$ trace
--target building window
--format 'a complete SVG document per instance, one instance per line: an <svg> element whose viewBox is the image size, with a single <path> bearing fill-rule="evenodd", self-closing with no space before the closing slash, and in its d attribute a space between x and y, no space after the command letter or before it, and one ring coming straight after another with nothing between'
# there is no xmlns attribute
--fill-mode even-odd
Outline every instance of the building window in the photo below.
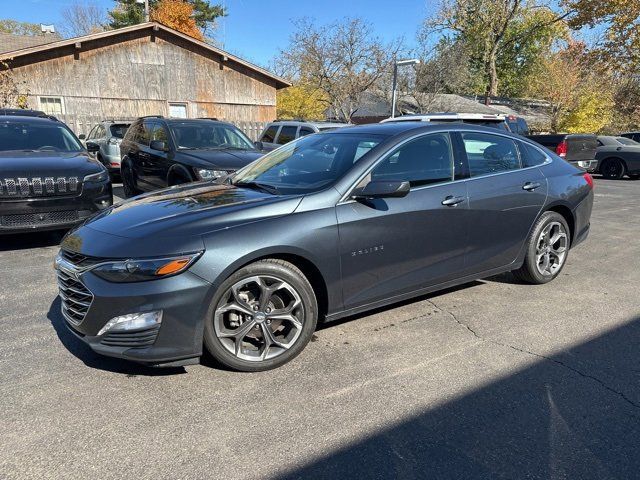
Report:
<svg viewBox="0 0 640 480"><path fill-rule="evenodd" d="M187 118L187 104L183 103L169 103L169 117L176 118Z"/></svg>
<svg viewBox="0 0 640 480"><path fill-rule="evenodd" d="M52 115L60 115L64 113L63 105L63 101L61 97L40 97L40 109L47 114Z"/></svg>

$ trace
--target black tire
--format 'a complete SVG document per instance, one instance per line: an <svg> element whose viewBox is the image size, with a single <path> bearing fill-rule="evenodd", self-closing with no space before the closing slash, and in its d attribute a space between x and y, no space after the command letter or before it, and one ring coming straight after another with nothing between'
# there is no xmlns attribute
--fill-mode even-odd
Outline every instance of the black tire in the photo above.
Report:
<svg viewBox="0 0 640 480"><path fill-rule="evenodd" d="M307 345L316 329L318 314L317 302L313 289L304 274L294 265L283 260L275 259L264 259L248 265L235 272L220 285L210 304L204 326L204 343L207 350L218 362L232 369L247 372L254 372L268 370L279 367L295 358ZM273 358L260 360L247 360L240 358L226 348L217 334L214 326L216 310L231 287L244 280L256 276L268 276L285 282L295 290L299 296L304 316L299 336L291 346Z"/></svg>
<svg viewBox="0 0 640 480"><path fill-rule="evenodd" d="M564 217L557 212L549 211L544 213L540 216L527 240L526 249L526 253L523 265L512 273L519 279L525 283L536 284L544 284L550 282L558 276L566 264L571 242L569 227ZM559 268L552 275L544 275L538 270L537 259L537 248L539 239L545 227L555 222L560 223L564 228L566 235L566 252Z"/></svg>
<svg viewBox="0 0 640 480"><path fill-rule="evenodd" d="M611 158L605 160L601 166L600 171L604 178L612 180L619 180L623 178L626 172L625 164L619 159L615 158Z"/></svg>
<svg viewBox="0 0 640 480"><path fill-rule="evenodd" d="M640 179L640 174L636 173L632 174L627 173L628 177L632 180L636 180Z"/></svg>
<svg viewBox="0 0 640 480"><path fill-rule="evenodd" d="M125 198L130 198L137 195L142 192L135 186L135 182L134 173L128 161L121 165L121 174L124 194Z"/></svg>

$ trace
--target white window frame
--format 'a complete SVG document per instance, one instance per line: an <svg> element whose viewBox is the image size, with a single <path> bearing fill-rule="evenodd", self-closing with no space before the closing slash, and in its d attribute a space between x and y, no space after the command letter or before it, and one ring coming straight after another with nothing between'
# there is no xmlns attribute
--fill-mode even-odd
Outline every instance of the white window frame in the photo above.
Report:
<svg viewBox="0 0 640 480"><path fill-rule="evenodd" d="M40 95L42 96L38 96L39 108L41 110L48 114L54 115L57 113L48 113L43 106L46 102L43 103L43 99L50 99L59 100L60 102L61 108L61 112L57 114L62 114L62 115L66 114L66 111L64 97L60 96L52 95Z"/></svg>
<svg viewBox="0 0 640 480"><path fill-rule="evenodd" d="M188 102L167 102L168 104L168 117L171 118L189 118L189 106ZM174 106L179 106L184 107L185 111L185 117L171 117L171 107Z"/></svg>

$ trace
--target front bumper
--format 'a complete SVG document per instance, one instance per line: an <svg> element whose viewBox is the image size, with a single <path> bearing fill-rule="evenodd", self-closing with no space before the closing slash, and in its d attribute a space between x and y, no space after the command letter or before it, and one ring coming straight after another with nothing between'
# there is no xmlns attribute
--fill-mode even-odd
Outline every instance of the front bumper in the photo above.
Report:
<svg viewBox="0 0 640 480"><path fill-rule="evenodd" d="M114 283L106 281L88 271L76 277L93 296L85 316L79 323L63 311L64 322L72 333L99 354L129 360L148 365L189 364L202 355L203 324L209 304L211 289L211 284L188 271L174 277L144 282L130 283ZM122 332L107 332L99 337L98 332L112 318L130 313L154 311L163 310L162 323L158 326L142 330ZM64 304L64 290L60 289Z"/></svg>
<svg viewBox="0 0 640 480"><path fill-rule="evenodd" d="M75 195L23 198L4 197L0 199L0 234L12 233L20 233L45 230L52 230L69 228L81 222L95 213L109 207L113 204L112 186L109 180L99 183L83 182L81 192Z"/></svg>

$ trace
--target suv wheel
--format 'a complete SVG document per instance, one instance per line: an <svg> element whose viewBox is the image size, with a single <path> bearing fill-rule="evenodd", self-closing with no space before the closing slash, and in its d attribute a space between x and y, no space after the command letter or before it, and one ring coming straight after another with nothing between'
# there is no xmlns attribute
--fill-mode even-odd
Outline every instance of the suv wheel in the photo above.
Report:
<svg viewBox="0 0 640 480"><path fill-rule="evenodd" d="M528 240L525 259L521 268L513 272L517 278L527 283L542 284L549 282L558 276L566 262L570 244L570 231L566 221L563 216L555 212L550 211L544 213L537 221Z"/></svg>
<svg viewBox="0 0 640 480"><path fill-rule="evenodd" d="M622 178L625 174L625 166L620 160L615 158L606 159L600 170L603 176L608 179L618 180Z"/></svg>
<svg viewBox="0 0 640 480"><path fill-rule="evenodd" d="M142 192L136 187L135 176L133 171L129 162L124 162L121 166L121 174L124 194L125 198L129 198L137 195Z"/></svg>
<svg viewBox="0 0 640 480"><path fill-rule="evenodd" d="M228 278L218 289L212 300L205 325L204 336L205 345L214 358L226 366L241 371L262 371L278 367L290 361L304 349L316 328L317 318L317 303L312 287L302 272L292 264L283 260L267 259L243 267Z"/></svg>

